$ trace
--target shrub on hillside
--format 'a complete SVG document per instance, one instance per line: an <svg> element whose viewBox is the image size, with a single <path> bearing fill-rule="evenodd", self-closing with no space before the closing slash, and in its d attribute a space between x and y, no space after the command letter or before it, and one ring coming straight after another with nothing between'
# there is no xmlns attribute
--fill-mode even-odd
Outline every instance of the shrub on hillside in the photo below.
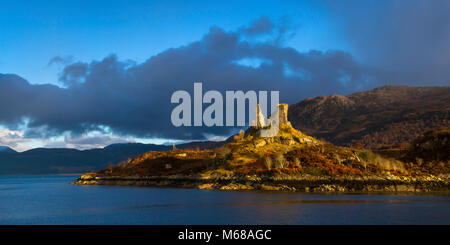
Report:
<svg viewBox="0 0 450 245"><path fill-rule="evenodd" d="M273 163L271 157L267 156L263 157L263 162L265 167L269 170L271 170L273 165Z"/></svg>
<svg viewBox="0 0 450 245"><path fill-rule="evenodd" d="M273 156L273 162L274 167L280 169L280 168L284 168L288 167L289 164L285 159L283 155L284 154L279 153L275 153Z"/></svg>
<svg viewBox="0 0 450 245"><path fill-rule="evenodd" d="M299 159L300 158L295 157L293 160L293 165L296 167L301 167L301 163Z"/></svg>
<svg viewBox="0 0 450 245"><path fill-rule="evenodd" d="M376 154L371 151L363 151L359 152L359 157L363 160L367 162L374 162L377 156L376 155Z"/></svg>
<svg viewBox="0 0 450 245"><path fill-rule="evenodd" d="M217 159L226 160L230 157L231 151L231 149L227 147L221 147L216 149L215 148L216 157Z"/></svg>
<svg viewBox="0 0 450 245"><path fill-rule="evenodd" d="M240 129L239 134L233 136L234 141L238 141L243 139L245 135L245 131L241 130Z"/></svg>
<svg viewBox="0 0 450 245"><path fill-rule="evenodd" d="M359 152L359 155L364 162L363 164L362 162L362 166L364 166L364 170L367 166L367 163L375 164L379 166L381 168L385 170L389 170L404 171L405 169L403 163L397 160L388 158L381 157L380 155L376 154L371 151L361 151L363 152Z"/></svg>

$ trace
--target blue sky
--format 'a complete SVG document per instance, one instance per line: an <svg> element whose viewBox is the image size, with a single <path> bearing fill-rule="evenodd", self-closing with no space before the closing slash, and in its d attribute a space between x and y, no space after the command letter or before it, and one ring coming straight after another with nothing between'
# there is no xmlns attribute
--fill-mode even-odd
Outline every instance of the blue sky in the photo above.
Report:
<svg viewBox="0 0 450 245"><path fill-rule="evenodd" d="M32 83L55 83L61 67L54 65L48 66L48 62L55 56L70 57L76 60L86 61L99 60L110 54L115 54L121 59L128 59L138 62L143 62L151 56L169 48L178 47L200 39L213 24L227 30L233 30L262 16L276 19L288 16L300 30L300 34L291 39L288 44L301 51L312 49L326 50L331 49L349 49L348 45L340 38L332 21L324 12L322 7L314 1L173 1L169 3L161 1L69 1L4 1L0 10L0 73L16 73Z"/></svg>
<svg viewBox="0 0 450 245"><path fill-rule="evenodd" d="M174 128L170 123L170 94L176 89L190 90L194 82L203 81L205 88L220 90L279 90L281 102L295 103L307 97L335 94L348 94L388 84L419 86L450 86L450 48L450 0L422 1L418 0L390 1L386 0L248 1L70 1L18 1L3 1L0 6L0 145L6 145L20 151L36 147L68 147L82 149L101 147L112 143L127 142L162 143L225 138L237 128ZM248 31L262 23L268 28L252 34Z"/></svg>

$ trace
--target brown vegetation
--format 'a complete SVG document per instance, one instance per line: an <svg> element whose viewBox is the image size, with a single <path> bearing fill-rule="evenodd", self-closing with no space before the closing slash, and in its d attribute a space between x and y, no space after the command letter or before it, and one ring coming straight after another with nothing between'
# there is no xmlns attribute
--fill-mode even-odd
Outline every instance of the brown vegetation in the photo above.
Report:
<svg viewBox="0 0 450 245"><path fill-rule="evenodd" d="M440 127L433 130L428 131L414 140L411 144L405 145L398 147L384 149L376 151L380 154L386 157L391 157L403 162L407 171L412 173L431 174L436 175L450 173L450 128L446 127Z"/></svg>

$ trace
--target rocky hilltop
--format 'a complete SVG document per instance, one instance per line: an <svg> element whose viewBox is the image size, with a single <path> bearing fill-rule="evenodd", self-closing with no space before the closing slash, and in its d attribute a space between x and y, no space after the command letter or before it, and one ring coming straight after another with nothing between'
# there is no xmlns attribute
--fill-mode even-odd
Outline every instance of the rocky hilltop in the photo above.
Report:
<svg viewBox="0 0 450 245"><path fill-rule="evenodd" d="M354 146L362 148L377 149L395 146L406 142L410 142L423 133L440 126L450 127L450 87L419 87L397 86L383 86L370 91L355 93L347 96L335 95L310 98L290 106L289 118L295 128L315 137L326 140L334 144L344 146Z"/></svg>
<svg viewBox="0 0 450 245"><path fill-rule="evenodd" d="M266 190L319 191L447 191L449 187L449 167L447 163L438 175L431 174L416 164L408 164L401 161L376 154L370 151L336 146L309 136L293 128L287 117L287 104L280 104L278 113L273 114L279 117L279 129L276 135L269 137L261 137L261 130L273 129L274 125L268 125L257 116L257 122L246 131L242 131L229 143L216 149L198 150L175 150L160 152L148 152L137 157L100 171L86 174L80 177L74 184L87 185L132 185L198 188L205 189L240 190L246 189Z"/></svg>

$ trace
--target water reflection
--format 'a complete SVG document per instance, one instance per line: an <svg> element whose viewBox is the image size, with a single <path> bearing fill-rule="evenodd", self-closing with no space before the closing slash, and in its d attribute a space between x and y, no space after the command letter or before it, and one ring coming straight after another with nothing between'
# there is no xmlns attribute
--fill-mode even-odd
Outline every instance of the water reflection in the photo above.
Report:
<svg viewBox="0 0 450 245"><path fill-rule="evenodd" d="M438 195L413 195L409 194L393 195L356 195L338 194L334 195L291 193L214 191L210 190L98 186L75 186L67 184L77 177L71 176L19 176L15 177L0 177L0 224L450 224L450 198L448 194Z"/></svg>

